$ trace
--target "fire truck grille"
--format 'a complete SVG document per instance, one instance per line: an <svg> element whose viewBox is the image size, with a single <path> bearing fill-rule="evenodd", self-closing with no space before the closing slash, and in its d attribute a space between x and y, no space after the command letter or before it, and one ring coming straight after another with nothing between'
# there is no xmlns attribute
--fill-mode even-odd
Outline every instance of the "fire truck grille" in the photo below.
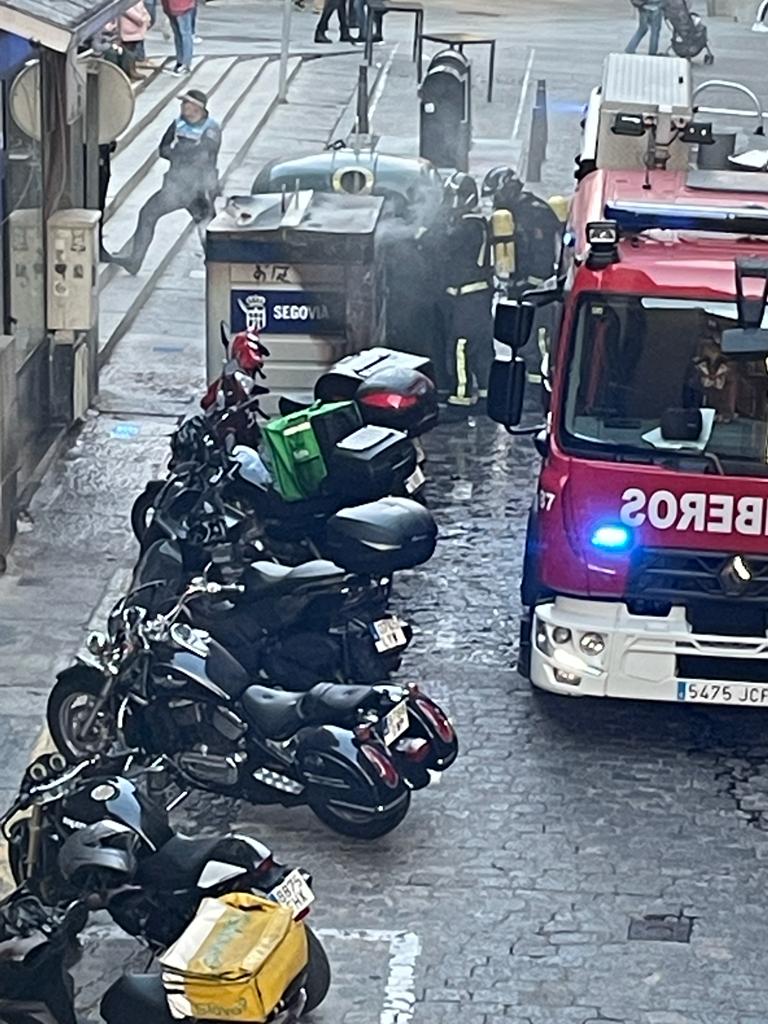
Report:
<svg viewBox="0 0 768 1024"><path fill-rule="evenodd" d="M627 596L630 600L654 601L678 603L711 599L719 601L728 600L743 602L765 602L768 598L768 557L710 552L704 553L695 551L645 548L639 550L632 559L627 587Z"/></svg>

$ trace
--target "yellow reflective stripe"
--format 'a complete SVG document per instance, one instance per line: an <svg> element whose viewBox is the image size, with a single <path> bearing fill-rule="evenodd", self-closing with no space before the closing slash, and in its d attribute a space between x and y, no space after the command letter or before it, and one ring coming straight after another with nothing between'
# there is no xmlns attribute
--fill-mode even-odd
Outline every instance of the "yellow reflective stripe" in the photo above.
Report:
<svg viewBox="0 0 768 1024"><path fill-rule="evenodd" d="M466 357L467 339L463 338L458 338L456 345L456 378L457 384L455 397L461 401L468 401L468 379Z"/></svg>
<svg viewBox="0 0 768 1024"><path fill-rule="evenodd" d="M474 293L486 290L489 288L488 282L482 281L461 286L458 291L458 294L462 295Z"/></svg>
<svg viewBox="0 0 768 1024"><path fill-rule="evenodd" d="M451 286L447 288L446 289L447 294L452 295L454 296L459 294L459 292L457 288Z"/></svg>

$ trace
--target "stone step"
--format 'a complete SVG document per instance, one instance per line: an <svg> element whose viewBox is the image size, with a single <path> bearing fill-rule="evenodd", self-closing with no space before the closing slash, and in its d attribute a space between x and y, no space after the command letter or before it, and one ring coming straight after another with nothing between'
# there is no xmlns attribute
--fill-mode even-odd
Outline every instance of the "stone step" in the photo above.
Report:
<svg viewBox="0 0 768 1024"><path fill-rule="evenodd" d="M155 237L139 274L132 276L113 266L109 277L100 274L100 366L108 359L115 345L128 329L151 292L158 278L190 233L194 225L186 211L179 211L162 219L158 224ZM241 88L235 86L234 79L220 95L229 99L228 109L215 111L223 127L222 147L219 168L223 182L235 171L277 104L279 61L270 61L262 71L252 77L244 77ZM105 240L107 248L117 247L128 238L135 225L135 219L142 204L159 184L161 173L159 166L152 169L121 207L118 215L108 225ZM297 73L302 63L300 58L291 58L288 73L290 82ZM248 65L248 58L240 63Z"/></svg>

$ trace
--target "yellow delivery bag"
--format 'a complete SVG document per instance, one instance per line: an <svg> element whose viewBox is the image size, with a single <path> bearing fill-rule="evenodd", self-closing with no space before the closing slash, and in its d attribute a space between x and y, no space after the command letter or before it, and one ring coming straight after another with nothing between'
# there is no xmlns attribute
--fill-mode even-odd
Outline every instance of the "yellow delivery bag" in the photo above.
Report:
<svg viewBox="0 0 768 1024"><path fill-rule="evenodd" d="M169 1008L173 1017L263 1023L278 1004L288 987L306 966L308 954L304 925L294 921L290 908L252 894L234 893L220 898L204 898L194 919L178 939L159 959L163 969L162 977Z"/></svg>

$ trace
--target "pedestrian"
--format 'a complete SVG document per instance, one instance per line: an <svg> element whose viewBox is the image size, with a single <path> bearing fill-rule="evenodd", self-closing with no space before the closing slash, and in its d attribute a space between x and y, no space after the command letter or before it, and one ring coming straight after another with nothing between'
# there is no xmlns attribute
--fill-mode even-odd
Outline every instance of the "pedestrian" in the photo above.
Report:
<svg viewBox="0 0 768 1024"><path fill-rule="evenodd" d="M445 200L449 216L443 259L448 346L446 357L449 385L446 401L447 409L455 416L466 416L477 403L487 397L488 380L494 356L492 305L492 264L487 220L479 211L479 196L476 182L471 175L456 171L446 183Z"/></svg>
<svg viewBox="0 0 768 1024"><path fill-rule="evenodd" d="M151 17L143 1L140 0L120 15L118 23L119 38L124 48L131 56L134 62L144 61L146 56L144 40L151 23Z"/></svg>
<svg viewBox="0 0 768 1024"><path fill-rule="evenodd" d="M336 12L338 19L340 32L339 41L344 42L353 42L349 29L347 18L347 0L325 0L323 11L316 28L314 39L315 43L330 43L331 41L326 33L332 15Z"/></svg>
<svg viewBox="0 0 768 1024"><path fill-rule="evenodd" d="M190 72L193 57L194 23L196 0L162 0L163 9L168 17L174 39L176 60L174 67L168 72L177 76L181 76Z"/></svg>
<svg viewBox="0 0 768 1024"><path fill-rule="evenodd" d="M657 55L662 25L662 0L630 0L631 4L637 9L638 27L626 47L625 53L635 53L638 46L646 34L650 33L648 54Z"/></svg>
<svg viewBox="0 0 768 1024"><path fill-rule="evenodd" d="M191 89L179 97L181 101L180 115L168 128L160 141L159 155L170 163L160 189L148 199L140 211L135 233L131 241L121 252L110 257L111 261L134 275L138 272L153 238L157 222L162 217L177 210L186 209L194 219L202 241L206 225L214 215L214 200L219 191L218 183L217 158L221 143L221 128L207 110L207 96L201 90Z"/></svg>

